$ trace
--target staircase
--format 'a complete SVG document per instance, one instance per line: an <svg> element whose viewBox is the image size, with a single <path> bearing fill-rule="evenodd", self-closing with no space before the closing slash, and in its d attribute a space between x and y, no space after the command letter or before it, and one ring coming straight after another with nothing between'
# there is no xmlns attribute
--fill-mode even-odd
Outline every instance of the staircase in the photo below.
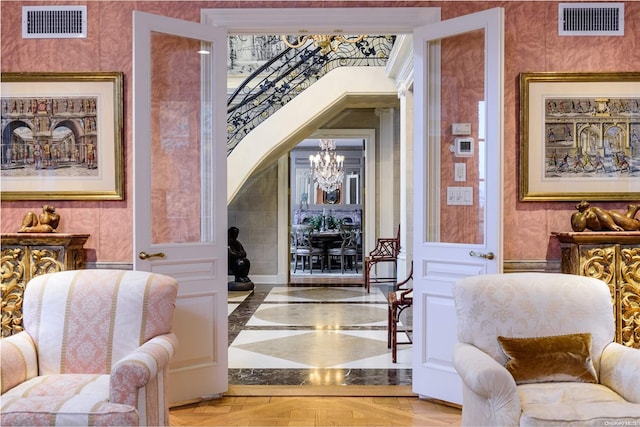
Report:
<svg viewBox="0 0 640 427"><path fill-rule="evenodd" d="M234 171L228 178L228 203L232 200L248 177L255 171L275 161L339 111L348 108L370 108L394 105L397 101L395 82L385 75L384 69L395 40L394 36L368 36L359 43L342 45L338 51L323 52L312 44L300 49L285 49L254 72L228 98L227 123L228 170Z"/></svg>
<svg viewBox="0 0 640 427"><path fill-rule="evenodd" d="M274 162L341 110L352 108L379 108L397 106L397 88L394 80L387 76L383 67L341 67L332 71L271 115L268 120L261 123L244 137L227 157L227 168L234 173L228 174L227 187L227 203L232 200L249 176L256 170L260 170L263 166Z"/></svg>

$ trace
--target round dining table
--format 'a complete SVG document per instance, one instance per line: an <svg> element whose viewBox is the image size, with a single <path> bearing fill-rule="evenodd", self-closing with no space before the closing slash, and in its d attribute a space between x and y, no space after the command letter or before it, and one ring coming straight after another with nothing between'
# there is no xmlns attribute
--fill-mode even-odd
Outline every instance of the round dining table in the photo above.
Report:
<svg viewBox="0 0 640 427"><path fill-rule="evenodd" d="M329 270L329 265L328 252L330 247L335 243L341 243L342 241L339 230L328 230L324 231L315 231L312 235L312 241L319 243L323 250L323 269L325 265Z"/></svg>

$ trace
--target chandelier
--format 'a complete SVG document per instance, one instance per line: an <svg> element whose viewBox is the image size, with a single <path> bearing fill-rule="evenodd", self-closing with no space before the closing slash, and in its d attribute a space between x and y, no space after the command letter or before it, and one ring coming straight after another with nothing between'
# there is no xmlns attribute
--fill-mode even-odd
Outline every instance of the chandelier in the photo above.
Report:
<svg viewBox="0 0 640 427"><path fill-rule="evenodd" d="M335 154L336 141L331 139L320 139L320 147L321 151L314 155L309 156L311 171L311 176L316 185L323 190L327 192L332 192L339 188L342 184L344 176L343 163L344 165L344 156Z"/></svg>
<svg viewBox="0 0 640 427"><path fill-rule="evenodd" d="M289 41L288 36L282 34L281 38L285 45L291 48L298 48L303 46L308 40L312 40L315 46L321 48L321 53L326 55L330 51L337 52L339 45L345 43L356 43L364 39L366 35L353 36L333 35L309 35L297 36L296 41L292 43Z"/></svg>

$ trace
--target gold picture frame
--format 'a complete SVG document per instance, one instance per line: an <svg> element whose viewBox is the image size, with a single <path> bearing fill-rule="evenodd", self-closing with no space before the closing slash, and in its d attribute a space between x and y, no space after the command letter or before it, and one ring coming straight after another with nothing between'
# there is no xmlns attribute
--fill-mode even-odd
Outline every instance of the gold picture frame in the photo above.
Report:
<svg viewBox="0 0 640 427"><path fill-rule="evenodd" d="M607 201L640 200L640 73L631 72L615 73L550 73L521 73L519 77L520 93L520 162L519 197L521 201L574 201L578 200Z"/></svg>
<svg viewBox="0 0 640 427"><path fill-rule="evenodd" d="M2 73L0 78L1 92L0 103L2 122L2 136L0 150L0 167L2 178L1 200L124 200L123 135L123 72L90 72L44 73Z"/></svg>

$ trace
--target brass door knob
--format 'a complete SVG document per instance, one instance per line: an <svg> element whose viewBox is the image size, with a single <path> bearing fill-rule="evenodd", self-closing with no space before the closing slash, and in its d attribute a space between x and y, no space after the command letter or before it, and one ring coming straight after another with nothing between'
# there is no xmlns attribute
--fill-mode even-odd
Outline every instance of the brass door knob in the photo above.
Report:
<svg viewBox="0 0 640 427"><path fill-rule="evenodd" d="M155 253L151 254L149 254L143 251L142 250L139 254L139 258L142 260L144 260L155 257L164 258L165 256L166 255L162 252Z"/></svg>
<svg viewBox="0 0 640 427"><path fill-rule="evenodd" d="M484 258L490 260L494 259L495 256L493 252L485 253L481 253L473 251L470 251L469 254L471 256L479 257Z"/></svg>

